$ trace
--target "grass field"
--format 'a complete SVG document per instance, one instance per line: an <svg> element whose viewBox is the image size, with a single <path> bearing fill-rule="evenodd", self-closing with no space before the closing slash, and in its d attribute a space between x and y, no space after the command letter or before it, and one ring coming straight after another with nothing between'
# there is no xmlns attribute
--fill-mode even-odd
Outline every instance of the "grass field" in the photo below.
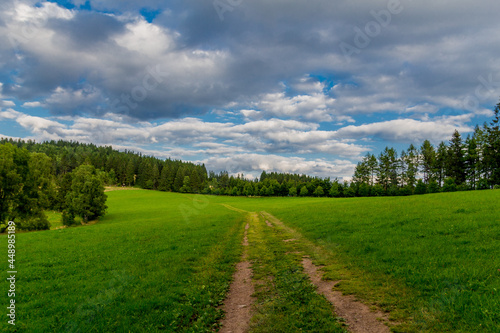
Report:
<svg viewBox="0 0 500 333"><path fill-rule="evenodd" d="M108 214L96 224L48 231L17 234L17 280L16 284L17 330L25 332L61 331L76 332L130 331L210 332L215 330L223 314L220 305L224 299L236 264L240 259L244 227L249 213L265 211L277 217L287 226L304 236L304 240L291 244L282 242L290 231L266 228L260 216L249 231L249 252L257 285L255 315L251 322L252 332L283 332L294 330L333 332L343 330L341 322L332 316L326 300L314 293L299 264L301 255L288 255L298 249L308 255L318 264L323 264L328 278L341 281L336 288L391 313L391 318L400 323L393 330L404 332L500 332L500 191L479 191L390 198L355 198L349 199L208 197L138 190L108 192ZM7 249L6 235L1 235L1 247ZM273 283L257 283L271 276ZM230 205L244 211L231 210L221 204ZM1 302L7 305L6 293L2 293ZM0 326L7 331L5 318ZM8 285L4 282L2 288L8 291Z"/></svg>
<svg viewBox="0 0 500 333"><path fill-rule="evenodd" d="M48 231L19 234L17 238L17 288L16 299L18 317L16 327L19 331L38 332L66 332L149 331L210 332L223 313L217 307L222 301L240 253L240 239L243 229L243 216L219 206L197 202L187 197L174 194L148 191L117 191L109 194L108 204L110 208L108 214L95 225ZM2 248L7 248L5 236L2 236ZM2 303L7 304L6 293L2 293ZM179 207L192 212L187 217ZM7 328L6 320L2 320L1 327ZM4 291L9 288L3 282Z"/></svg>
<svg viewBox="0 0 500 333"><path fill-rule="evenodd" d="M405 197L338 199L290 198L251 199L217 198L243 209L253 208L270 212L317 244L323 246L331 255L325 263L329 278L343 281L337 287L344 292L351 293L392 313L394 319L411 323L402 326L401 331L464 332L500 332L500 191L462 192Z"/></svg>

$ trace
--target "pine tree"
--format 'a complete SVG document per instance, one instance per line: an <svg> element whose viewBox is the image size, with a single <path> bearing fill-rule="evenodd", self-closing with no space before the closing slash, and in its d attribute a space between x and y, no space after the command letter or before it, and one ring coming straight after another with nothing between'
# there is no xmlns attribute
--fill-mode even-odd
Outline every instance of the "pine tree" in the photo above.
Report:
<svg viewBox="0 0 500 333"><path fill-rule="evenodd" d="M485 151L485 162L487 167L487 171L489 176L489 183L491 186L500 184L500 103L498 103L495 108L494 113L494 118L491 122L486 131L488 136L486 137L487 143Z"/></svg>
<svg viewBox="0 0 500 333"><path fill-rule="evenodd" d="M422 145L420 149L421 161L420 166L421 164L421 169L423 173L424 183L429 185L430 180L435 179L435 172L434 174L436 159L436 153L433 146L429 140L425 140Z"/></svg>
<svg viewBox="0 0 500 333"><path fill-rule="evenodd" d="M195 193L199 193L201 184L198 170L196 169L198 168L194 168L191 173L190 178L191 186L191 190Z"/></svg>
<svg viewBox="0 0 500 333"><path fill-rule="evenodd" d="M157 161L153 160L152 163L152 167L151 176L152 186L153 190L157 190L158 188L160 177L160 172L159 170Z"/></svg>
<svg viewBox="0 0 500 333"><path fill-rule="evenodd" d="M398 179L399 159L398 161L397 153L394 148L386 147L379 157L379 165L377 178L377 182L382 185L382 186L386 192L390 187L397 187L399 183Z"/></svg>
<svg viewBox="0 0 500 333"><path fill-rule="evenodd" d="M454 179L457 186L464 183L466 177L465 164L462 139L460 134L456 129L449 144L447 157L446 168L446 175Z"/></svg>
<svg viewBox="0 0 500 333"><path fill-rule="evenodd" d="M367 165L370 175L370 185L373 186L374 184L375 178L375 174L377 170L378 166L378 162L376 156L372 154L368 154L366 160Z"/></svg>
<svg viewBox="0 0 500 333"><path fill-rule="evenodd" d="M404 165L404 174L401 175L404 180L405 185L409 186L410 189L414 188L416 182L416 178L418 174L418 170L419 162L417 150L412 143L407 151L402 154L401 160L401 164Z"/></svg>
<svg viewBox="0 0 500 333"><path fill-rule="evenodd" d="M466 151L464 159L466 172L467 177L466 178L472 189L476 189L477 173L479 161L479 157L477 148L477 144L474 136L472 137L468 136L466 140L465 147L466 145Z"/></svg>
<svg viewBox="0 0 500 333"><path fill-rule="evenodd" d="M436 155L436 162L434 166L435 173L437 177L438 184L440 187L444 184L443 183L445 176L446 165L448 158L448 148L444 142L441 142L438 147Z"/></svg>
<svg viewBox="0 0 500 333"><path fill-rule="evenodd" d="M359 162L355 168L353 179L354 183L369 183L370 179L370 170L367 163L366 164L365 158L363 161Z"/></svg>
<svg viewBox="0 0 500 333"><path fill-rule="evenodd" d="M132 158L130 158L127 164L126 171L126 181L129 187L135 185L135 166L134 162Z"/></svg>
<svg viewBox="0 0 500 333"><path fill-rule="evenodd" d="M174 192L178 192L182 187L184 183L184 178L186 175L185 168L183 167L179 167L175 176L175 178L173 184L173 190Z"/></svg>

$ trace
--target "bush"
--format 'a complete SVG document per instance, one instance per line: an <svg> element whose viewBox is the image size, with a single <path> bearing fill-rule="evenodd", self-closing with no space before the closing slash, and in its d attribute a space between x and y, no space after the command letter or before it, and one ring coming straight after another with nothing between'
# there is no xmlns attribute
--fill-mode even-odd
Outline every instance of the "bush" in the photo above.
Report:
<svg viewBox="0 0 500 333"><path fill-rule="evenodd" d="M462 183L464 184L460 184L457 188L458 191L468 191L472 189L471 186L467 185L469 184Z"/></svg>
<svg viewBox="0 0 500 333"><path fill-rule="evenodd" d="M334 182L331 187L329 191L329 195L332 197L340 197L341 193L340 194L339 184L335 182Z"/></svg>
<svg viewBox="0 0 500 333"><path fill-rule="evenodd" d="M49 230L51 225L50 224L50 223L45 216L46 215L41 214L35 216L26 218L20 221L16 221L16 225L17 229L22 230L28 231L43 230Z"/></svg>
<svg viewBox="0 0 500 333"><path fill-rule="evenodd" d="M349 187L344 188L344 189L343 193L344 197L355 197L355 193L356 195L354 188L353 188L349 186Z"/></svg>
<svg viewBox="0 0 500 333"><path fill-rule="evenodd" d="M444 182L443 188L443 192L453 192L457 190L457 186L454 179L452 178L446 178Z"/></svg>
<svg viewBox="0 0 500 333"><path fill-rule="evenodd" d="M488 183L488 180L486 179L480 179L477 183L477 188L478 190L482 190L489 189L490 187Z"/></svg>
<svg viewBox="0 0 500 333"><path fill-rule="evenodd" d="M386 194L384 189L382 185L378 184L375 184L373 187L372 192L374 196L384 196Z"/></svg>
<svg viewBox="0 0 500 333"><path fill-rule="evenodd" d="M358 195L362 197L365 197L370 196L371 192L370 190L370 186L368 184L364 183L362 183L359 187L358 191Z"/></svg>
<svg viewBox="0 0 500 333"><path fill-rule="evenodd" d="M423 194L427 193L427 185L420 179L419 179L416 186L415 190L415 194Z"/></svg>
<svg viewBox="0 0 500 333"><path fill-rule="evenodd" d="M324 191L322 187L320 186L318 186L314 192L313 195L317 197L320 197L324 195Z"/></svg>
<svg viewBox="0 0 500 333"><path fill-rule="evenodd" d="M399 195L403 196L407 196L412 195L414 190L412 186L408 185L407 185L403 187L399 190Z"/></svg>
<svg viewBox="0 0 500 333"><path fill-rule="evenodd" d="M435 180L431 180L429 184L427 189L428 193L438 193L440 191L440 187L437 181Z"/></svg>
<svg viewBox="0 0 500 333"><path fill-rule="evenodd" d="M396 196L400 195L400 192L398 187L394 185L392 186L388 189L388 195L391 196Z"/></svg>
<svg viewBox="0 0 500 333"><path fill-rule="evenodd" d="M498 185L494 185L493 188L495 190L500 189L500 185L496 184Z"/></svg>
<svg viewBox="0 0 500 333"><path fill-rule="evenodd" d="M73 212L70 212L66 210L62 212L62 224L65 226L71 226L75 224L76 223L75 218L75 216Z"/></svg>
<svg viewBox="0 0 500 333"><path fill-rule="evenodd" d="M306 186L303 186L300 191L300 196L307 196L309 193L309 191L308 191Z"/></svg>

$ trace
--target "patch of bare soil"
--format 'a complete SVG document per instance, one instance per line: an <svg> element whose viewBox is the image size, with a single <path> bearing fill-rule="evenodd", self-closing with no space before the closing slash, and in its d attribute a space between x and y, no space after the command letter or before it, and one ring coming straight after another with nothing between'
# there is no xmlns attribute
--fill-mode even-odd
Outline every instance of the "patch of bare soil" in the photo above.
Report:
<svg viewBox="0 0 500 333"><path fill-rule="evenodd" d="M131 187L126 187L128 186L123 187L115 186L106 186L105 188L105 192L120 190L140 190L139 188Z"/></svg>
<svg viewBox="0 0 500 333"><path fill-rule="evenodd" d="M368 306L355 300L354 296L343 296L341 292L331 290L339 281L328 281L322 280L322 273L318 271L318 267L313 264L311 260L307 258L303 258L302 263L305 271L309 276L313 284L317 286L318 292L326 297L334 306L336 314L347 322L349 331L356 333L389 333L390 329L379 320L388 320L387 315L381 312L372 312Z"/></svg>
<svg viewBox="0 0 500 333"><path fill-rule="evenodd" d="M283 240L283 242L293 242L297 240L298 239L285 239L287 240Z"/></svg>
<svg viewBox="0 0 500 333"><path fill-rule="evenodd" d="M236 269L230 289L224 304L223 309L226 314L225 318L221 322L221 328L219 332L226 333L244 333L248 331L251 317L251 305L254 300L252 296L254 292L254 287L251 280L252 276L252 272L250 263L247 259L247 251L245 247L244 250L241 262L237 264ZM244 237L242 245L246 247L249 245L248 242L247 232L250 226L248 223L245 227Z"/></svg>
<svg viewBox="0 0 500 333"><path fill-rule="evenodd" d="M267 219L265 222L268 227L274 228L274 227Z"/></svg>

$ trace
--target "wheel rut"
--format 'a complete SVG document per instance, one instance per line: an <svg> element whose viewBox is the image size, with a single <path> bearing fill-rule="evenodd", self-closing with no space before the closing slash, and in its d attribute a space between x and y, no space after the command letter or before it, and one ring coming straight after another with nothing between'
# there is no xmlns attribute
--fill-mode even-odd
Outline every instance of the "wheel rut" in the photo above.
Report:
<svg viewBox="0 0 500 333"><path fill-rule="evenodd" d="M383 323L389 321L388 314L378 311L373 311L365 304L356 300L354 296L350 295L344 295L339 291L332 290L341 281L333 281L323 280L323 274L318 266L314 265L311 259L301 251L290 251L291 254L302 254L302 259L301 263L305 273L308 275L310 280L317 287L317 293L322 295L332 304L334 313L339 317L343 318L348 325L347 330L354 333L389 333L391 329ZM266 223L277 225L286 230L293 238L283 240L283 242L292 243L298 241L307 242L309 246L316 247L298 232L287 226L275 217L266 212L261 212L261 216L266 217Z"/></svg>
<svg viewBox="0 0 500 333"><path fill-rule="evenodd" d="M306 253L318 251L319 247L308 240L296 231L290 228L271 214L264 212L260 212L260 216L267 227L282 230L287 237L282 240L289 248L287 254L296 255L304 272L315 287L317 293L324 296L332 306L332 315L342 318L347 325L346 329L350 332L357 333L387 333L391 331L385 323L389 323L388 314L377 311L373 311L365 304L356 300L354 296L344 295L339 291L333 290L338 281L331 281L323 280L323 274L320 266L316 266ZM248 221L246 225L242 242L243 252L241 260L237 265L228 294L223 306L226 316L221 322L220 332L227 333L244 333L249 331L252 314L252 305L255 301L254 295L255 289L252 281L253 275L251 264L248 258L248 231L253 223L259 223L259 214L244 211L228 205L224 205L226 208L247 214Z"/></svg>
<svg viewBox="0 0 500 333"><path fill-rule="evenodd" d="M317 292L323 295L333 306L337 315L345 320L348 325L348 331L356 333L389 333L390 329L379 320L387 320L387 316L380 311L372 312L368 306L355 300L354 296L344 296L341 292L332 290L335 285L341 281L328 281L322 279L322 273L317 266L314 265L311 259L307 258L303 258L302 263L304 270L307 274L312 282L317 288Z"/></svg>
<svg viewBox="0 0 500 333"><path fill-rule="evenodd" d="M252 273L251 264L248 260L248 254L247 247L249 246L248 237L248 230L250 227L250 222L246 223L242 244L243 246L243 252L241 260L237 265L230 288L223 306L223 310L226 314L225 318L221 321L221 328L219 332L226 333L243 333L248 332L251 315L251 306L254 301L253 295L254 291L254 287L252 283ZM253 218L249 216L249 221Z"/></svg>

